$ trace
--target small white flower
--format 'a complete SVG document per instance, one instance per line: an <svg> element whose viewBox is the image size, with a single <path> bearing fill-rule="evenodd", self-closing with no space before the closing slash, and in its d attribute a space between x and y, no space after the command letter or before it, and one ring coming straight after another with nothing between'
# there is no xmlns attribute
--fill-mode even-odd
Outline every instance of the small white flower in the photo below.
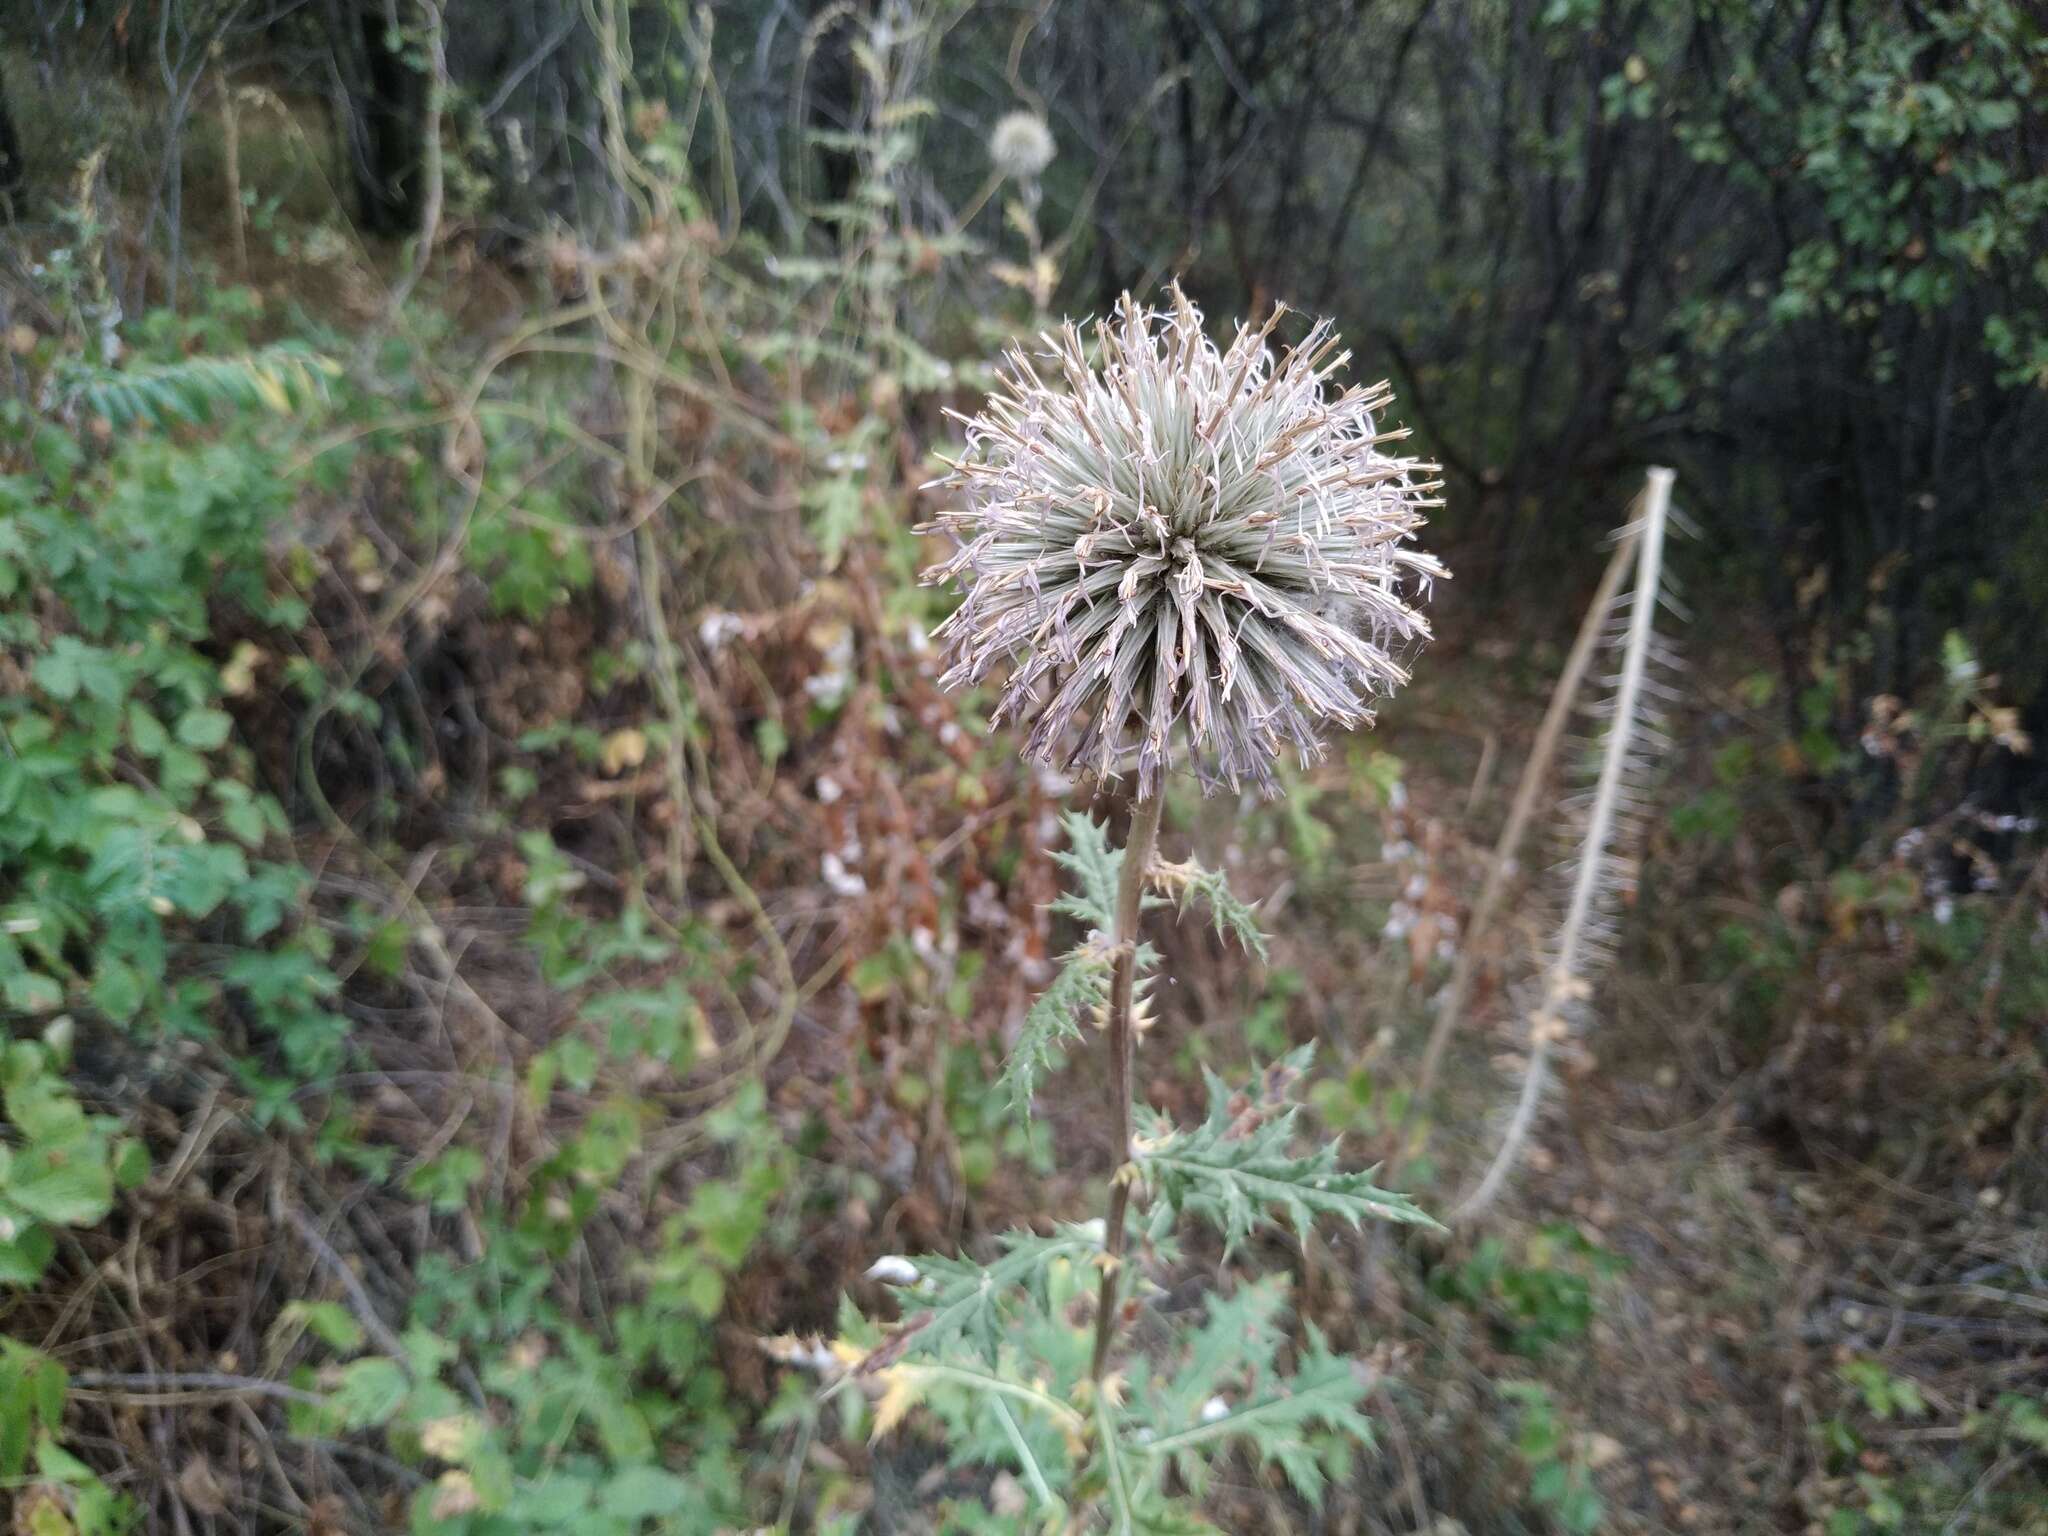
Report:
<svg viewBox="0 0 2048 1536"><path fill-rule="evenodd" d="M838 854L827 851L821 861L822 874L827 887L836 895L848 899L865 895L868 889L864 879L861 875L848 869Z"/></svg>
<svg viewBox="0 0 2048 1536"><path fill-rule="evenodd" d="M1230 1412L1230 1406L1222 1396L1212 1396L1203 1406L1200 1413L1201 1423L1212 1423L1227 1416Z"/></svg>
<svg viewBox="0 0 2048 1536"><path fill-rule="evenodd" d="M700 621L698 632L699 642L706 650L715 654L728 642L743 632L745 623L737 615L720 610L714 610Z"/></svg>

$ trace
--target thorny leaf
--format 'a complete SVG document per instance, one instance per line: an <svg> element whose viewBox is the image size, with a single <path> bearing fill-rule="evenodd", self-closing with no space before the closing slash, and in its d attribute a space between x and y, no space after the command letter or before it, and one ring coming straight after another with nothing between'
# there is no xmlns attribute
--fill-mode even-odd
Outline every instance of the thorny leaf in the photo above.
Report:
<svg viewBox="0 0 2048 1536"><path fill-rule="evenodd" d="M1236 1092L1205 1068L1209 1104L1203 1125L1183 1132L1155 1113L1146 1112L1147 1128L1135 1142L1135 1164L1174 1214L1195 1213L1216 1224L1231 1250L1263 1223L1281 1215L1305 1233L1317 1215L1336 1216L1356 1226L1369 1217L1405 1223L1438 1225L1404 1196L1379 1189L1371 1183L1372 1171L1341 1171L1335 1142L1298 1157L1290 1150L1299 1105L1274 1103L1271 1078L1264 1096ZM1314 1047L1304 1046L1276 1066L1281 1081L1306 1071Z"/></svg>
<svg viewBox="0 0 2048 1536"><path fill-rule="evenodd" d="M1262 961L1268 957L1267 945L1253 907L1237 898L1229 889L1222 871L1207 869L1192 860L1180 863L1158 861L1148 873L1148 880L1173 899L1183 916L1191 900L1200 899L1208 906L1217 935L1231 937Z"/></svg>

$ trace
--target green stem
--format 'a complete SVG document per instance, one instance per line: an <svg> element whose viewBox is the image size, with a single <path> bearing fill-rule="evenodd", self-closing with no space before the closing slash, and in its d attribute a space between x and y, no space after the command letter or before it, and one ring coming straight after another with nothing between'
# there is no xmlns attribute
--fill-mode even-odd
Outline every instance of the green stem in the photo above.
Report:
<svg viewBox="0 0 2048 1536"><path fill-rule="evenodd" d="M1113 1169L1105 1235L1104 1269L1099 1292L1091 1381L1101 1381L1115 1331L1126 1217L1130 1200L1134 1037L1133 1019L1138 929L1144 887L1157 844L1163 801L1157 793L1136 802L1122 859L1115 917L1116 951L1108 1013L1111 1084L1117 1155Z"/></svg>

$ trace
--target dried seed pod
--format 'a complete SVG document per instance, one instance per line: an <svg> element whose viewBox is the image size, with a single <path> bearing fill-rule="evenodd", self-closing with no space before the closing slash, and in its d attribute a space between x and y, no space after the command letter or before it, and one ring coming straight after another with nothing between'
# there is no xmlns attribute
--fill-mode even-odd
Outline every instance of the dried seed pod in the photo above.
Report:
<svg viewBox="0 0 2048 1536"><path fill-rule="evenodd" d="M1010 664L997 715L1029 724L1028 757L1113 777L1133 758L1142 796L1185 758L1207 789L1249 783L1275 793L1274 757L1291 745L1305 764L1320 754L1320 725L1358 726L1372 719L1371 701L1408 680L1402 658L1430 636L1416 604L1443 568L1411 544L1439 487L1432 465L1383 451L1406 432L1378 429L1392 392L1386 384L1335 391L1328 378L1348 360L1326 320L1277 359L1266 344L1282 311L1220 350L1204 333L1201 315L1176 285L1163 312L1145 311L1126 296L1113 318L1094 328L1100 363L1091 369L1076 326L1042 336L1043 353L1012 349L999 388L967 426L967 451L940 482L965 501L931 523L959 546L930 576L959 585L964 602L937 631L948 647L947 687L967 687Z"/></svg>

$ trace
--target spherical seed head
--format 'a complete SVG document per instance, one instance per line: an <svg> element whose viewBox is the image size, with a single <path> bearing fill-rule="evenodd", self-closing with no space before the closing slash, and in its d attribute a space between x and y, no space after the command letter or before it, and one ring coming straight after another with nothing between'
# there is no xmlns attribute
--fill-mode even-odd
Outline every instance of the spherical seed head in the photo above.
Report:
<svg viewBox="0 0 2048 1536"><path fill-rule="evenodd" d="M1040 117L1028 111L1016 111L1006 115L998 121L989 138L989 152L996 169L1004 176L1014 180L1029 181L1039 177L1055 157L1056 146L1050 129Z"/></svg>
<svg viewBox="0 0 2048 1536"><path fill-rule="evenodd" d="M1329 377L1348 360L1327 321L1278 358L1266 345L1282 310L1257 329L1242 325L1227 351L1208 340L1200 314L1175 285L1162 312L1147 312L1126 296L1111 319L1094 327L1100 366L1090 369L1076 326L1043 336L1038 359L1015 347L983 412L966 423L967 451L941 482L964 500L929 526L952 535L958 548L928 579L958 584L964 601L937 631L947 646L946 687L970 687L1010 663L996 717L1028 723L1027 757L1109 778L1133 761L1142 796L1184 759L1208 789L1247 784L1276 793L1274 758L1291 745L1305 765L1321 754L1318 726L1370 723L1371 701L1408 681L1402 659L1430 636L1416 605L1443 568L1411 545L1438 488L1433 466L1382 451L1407 433L1378 431L1390 387L1335 389Z"/></svg>

